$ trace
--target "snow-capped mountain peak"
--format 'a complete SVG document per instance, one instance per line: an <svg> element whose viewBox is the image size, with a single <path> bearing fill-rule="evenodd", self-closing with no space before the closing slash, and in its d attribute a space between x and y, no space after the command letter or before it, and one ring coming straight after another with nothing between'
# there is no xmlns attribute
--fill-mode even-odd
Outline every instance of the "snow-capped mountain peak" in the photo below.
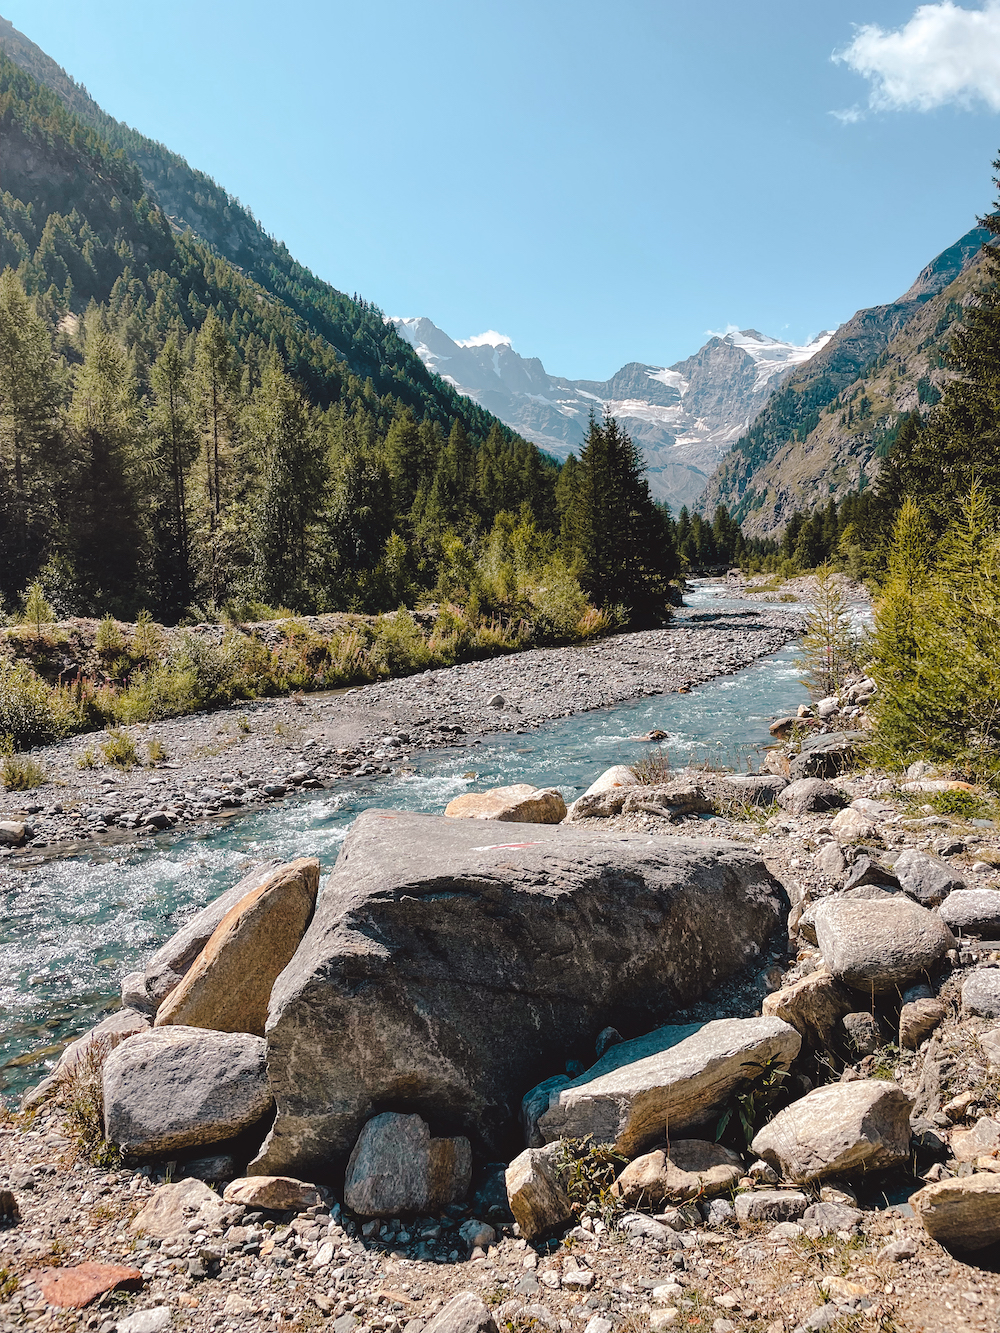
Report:
<svg viewBox="0 0 1000 1333"><path fill-rule="evenodd" d="M400 336L412 345L428 368L542 448L562 459L581 448L591 410L617 417L646 455L652 493L675 508L696 503L719 459L744 432L782 379L817 353L833 335L825 331L803 347L774 339L751 328L715 335L695 355L669 368L629 362L607 381L570 380L549 375L538 358L524 358L514 351L510 338L493 330L456 342L425 317L390 319Z"/></svg>

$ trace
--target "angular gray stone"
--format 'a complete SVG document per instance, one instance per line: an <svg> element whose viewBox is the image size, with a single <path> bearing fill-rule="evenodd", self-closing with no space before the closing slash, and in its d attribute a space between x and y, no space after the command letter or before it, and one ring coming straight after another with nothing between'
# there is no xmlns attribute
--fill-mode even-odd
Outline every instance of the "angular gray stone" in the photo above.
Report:
<svg viewBox="0 0 1000 1333"><path fill-rule="evenodd" d="M840 846L834 839L824 843L815 853L812 858L814 867L830 879L839 880L846 870L846 859Z"/></svg>
<svg viewBox="0 0 1000 1333"><path fill-rule="evenodd" d="M541 824L510 834L477 822L369 809L355 820L318 902L315 917L295 957L275 983L267 1029L269 1075L279 1108L274 1129L253 1166L258 1171L308 1175L354 1144L363 1124L381 1105L433 1115L495 1147L516 1121L520 1093L565 1064L568 1053L592 1050L593 1034L612 1021L641 1030L752 962L781 921L788 900L757 855L724 840L657 839Z"/></svg>
<svg viewBox="0 0 1000 1333"><path fill-rule="evenodd" d="M843 890L848 892L867 885L877 886L889 892L899 892L901 885L895 873L884 868L868 854L863 853L855 858L843 884Z"/></svg>
<svg viewBox="0 0 1000 1333"><path fill-rule="evenodd" d="M511 1162L505 1173L505 1180L509 1206L523 1236L529 1240L546 1235L566 1225L573 1217L571 1203L557 1174L557 1162L560 1152L559 1144L551 1144L541 1148L527 1148Z"/></svg>
<svg viewBox="0 0 1000 1333"><path fill-rule="evenodd" d="M1000 934L1000 891L989 889L963 889L951 893L941 904L939 911L942 920L956 933L976 935L982 938L997 938Z"/></svg>
<svg viewBox="0 0 1000 1333"><path fill-rule="evenodd" d="M914 849L904 849L893 864L893 869L904 892L925 907L939 906L953 891L966 889L966 881L945 861Z"/></svg>
<svg viewBox="0 0 1000 1333"><path fill-rule="evenodd" d="M414 1213L437 1215L445 1208L464 1199L471 1181L472 1167L471 1147L467 1138L431 1138L428 1124L418 1115L381 1113L365 1125L350 1157L345 1178L344 1199L348 1207L362 1217L393 1217Z"/></svg>
<svg viewBox="0 0 1000 1333"><path fill-rule="evenodd" d="M626 1156L633 1157L662 1139L666 1131L673 1139L717 1115L734 1088L751 1077L760 1066L772 1060L787 1068L800 1050L801 1038L794 1028L776 1017L758 1017L660 1028L644 1037L615 1046L581 1077L553 1095L548 1112L539 1119L539 1129L547 1141L591 1135L596 1143L611 1143Z"/></svg>
<svg viewBox="0 0 1000 1333"><path fill-rule="evenodd" d="M433 1319L426 1325L424 1333L497 1333L497 1327L492 1315L480 1296L471 1292L466 1292L453 1297Z"/></svg>
<svg viewBox="0 0 1000 1333"><path fill-rule="evenodd" d="M963 1010L967 1013L991 1019L1000 1019L1000 968L981 967L974 970L968 975L963 984L961 993Z"/></svg>
<svg viewBox="0 0 1000 1333"><path fill-rule="evenodd" d="M865 995L899 989L905 984L933 971L956 941L940 917L901 895L894 895L887 899L853 900L830 898L819 903L813 911L818 948L833 976Z"/></svg>
<svg viewBox="0 0 1000 1333"><path fill-rule="evenodd" d="M278 859L271 859L256 866L241 880L214 900L199 912L152 956L145 970L145 989L154 1012L180 982L228 912L248 894L262 884L282 862Z"/></svg>
<svg viewBox="0 0 1000 1333"><path fill-rule="evenodd" d="M826 779L836 776L847 768L853 761L857 747L868 739L866 733L858 731L848 731L839 733L806 738L802 741L800 753L791 759L789 765L789 776L794 780L807 777L816 777Z"/></svg>
<svg viewBox="0 0 1000 1333"><path fill-rule="evenodd" d="M103 1084L106 1137L131 1157L157 1156L227 1140L260 1121L273 1105L266 1073L264 1039L250 1035L176 1026L156 1029L131 1038L112 1051L105 1062Z"/></svg>
<svg viewBox="0 0 1000 1333"><path fill-rule="evenodd" d="M911 1100L896 1083L884 1080L862 1080L821 1086L783 1110L754 1137L752 1150L774 1166L789 1181L800 1185L858 1170L878 1170L902 1163L909 1158Z"/></svg>
<svg viewBox="0 0 1000 1333"><path fill-rule="evenodd" d="M777 797L778 804L791 814L798 815L840 808L844 803L843 793L836 787L820 778L811 777L798 779L786 785Z"/></svg>
<svg viewBox="0 0 1000 1333"><path fill-rule="evenodd" d="M845 1204L826 1202L821 1202L809 1206L802 1215L802 1220L805 1226L814 1225L820 1227L824 1234L834 1233L841 1230L852 1231L859 1225L863 1217L862 1211Z"/></svg>
<svg viewBox="0 0 1000 1333"><path fill-rule="evenodd" d="M883 1044L879 1022L872 1013L865 1011L856 1011L844 1015L841 1021L849 1051L855 1056L864 1057L871 1054Z"/></svg>
<svg viewBox="0 0 1000 1333"><path fill-rule="evenodd" d="M738 1193L733 1201L738 1221L775 1222L794 1221L802 1217L809 1205L809 1198L799 1190L758 1190Z"/></svg>
<svg viewBox="0 0 1000 1333"><path fill-rule="evenodd" d="M521 1104L521 1122L524 1133L524 1142L526 1147L541 1147L545 1141L538 1128L538 1120L548 1109L552 1092L556 1091L566 1086L571 1080L569 1075L563 1073L544 1080L526 1093Z"/></svg>

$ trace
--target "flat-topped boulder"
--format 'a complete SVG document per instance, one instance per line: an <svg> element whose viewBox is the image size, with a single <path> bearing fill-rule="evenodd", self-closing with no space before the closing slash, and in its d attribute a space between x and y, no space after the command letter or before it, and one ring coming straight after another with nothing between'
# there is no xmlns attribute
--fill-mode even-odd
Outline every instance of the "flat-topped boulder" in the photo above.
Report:
<svg viewBox="0 0 1000 1333"><path fill-rule="evenodd" d="M267 1029L269 1078L278 1104L278 1119L253 1169L278 1174L303 1174L352 1149L364 1123L385 1106L418 1113L493 1150L516 1126L521 1095L573 1059L587 1060L598 1034L611 1023L631 1032L649 1030L671 1012L756 961L787 910L787 899L758 856L739 844L713 839L656 838L541 824L514 834L486 830L481 822L371 809L358 816L319 898L314 919L295 957L275 983Z"/></svg>
<svg viewBox="0 0 1000 1333"><path fill-rule="evenodd" d="M890 991L934 971L956 942L942 918L899 893L863 900L842 897L825 899L813 909L816 939L824 961L834 977L852 989L866 995Z"/></svg>
<svg viewBox="0 0 1000 1333"><path fill-rule="evenodd" d="M611 1144L629 1158L651 1147L668 1132L672 1139L716 1117L734 1090L765 1066L787 1069L801 1048L801 1037L791 1025L773 1016L662 1027L642 1037L613 1046L589 1071L551 1095L549 1110L539 1118L538 1127L546 1141L590 1136L596 1143Z"/></svg>
<svg viewBox="0 0 1000 1333"><path fill-rule="evenodd" d="M567 807L561 793L553 788L539 789L525 783L490 789L484 792L469 792L454 798L446 807L445 814L447 818L523 823L558 824L566 817Z"/></svg>

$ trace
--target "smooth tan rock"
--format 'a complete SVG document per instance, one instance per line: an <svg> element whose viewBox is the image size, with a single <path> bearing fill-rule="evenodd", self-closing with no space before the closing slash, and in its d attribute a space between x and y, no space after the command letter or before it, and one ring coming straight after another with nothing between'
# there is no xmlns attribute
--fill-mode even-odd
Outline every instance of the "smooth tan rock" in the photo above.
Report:
<svg viewBox="0 0 1000 1333"><path fill-rule="evenodd" d="M680 1027L666 1027L611 1048L589 1071L552 1096L548 1112L538 1120L539 1129L548 1142L564 1137L592 1137L596 1143L613 1143L621 1153L631 1158L661 1140L666 1132L672 1137L705 1122L718 1113L734 1089L768 1061L786 1069L799 1051L802 1039L792 1026L774 1017L723 1020Z"/></svg>
<svg viewBox="0 0 1000 1333"><path fill-rule="evenodd" d="M527 784L516 784L511 786L491 789L482 793L466 793L452 800L444 810L447 818L486 820L521 823L558 824L566 817L567 808L561 793L554 789L538 789Z"/></svg>
<svg viewBox="0 0 1000 1333"><path fill-rule="evenodd" d="M947 1008L940 1000L924 998L907 1003L901 1009L899 1027L899 1045L903 1048L916 1050L922 1042L947 1017Z"/></svg>
<svg viewBox="0 0 1000 1333"><path fill-rule="evenodd" d="M363 1217L391 1217L413 1213L436 1214L465 1197L471 1182L472 1160L468 1138L431 1138L428 1126L419 1115L384 1113L373 1118L364 1126L348 1162L344 1190L345 1203L355 1212Z"/></svg>
<svg viewBox="0 0 1000 1333"><path fill-rule="evenodd" d="M206 1228L217 1225L227 1208L222 1198L201 1181L186 1179L175 1184L164 1185L156 1189L130 1225L129 1230L133 1235L143 1235L167 1239L181 1232L191 1235L188 1230L189 1223L196 1222Z"/></svg>
<svg viewBox="0 0 1000 1333"><path fill-rule="evenodd" d="M146 967L142 988L152 1014L180 982L226 915L253 890L265 882L280 864L279 860L273 859L258 864L236 884L213 900L155 952Z"/></svg>
<svg viewBox="0 0 1000 1333"><path fill-rule="evenodd" d="M754 1137L752 1150L778 1170L784 1178L798 1185L858 1170L879 1170L908 1160L910 1139L909 1117L914 1103L896 1083L883 1080L861 1080L819 1087L781 1112Z"/></svg>
<svg viewBox="0 0 1000 1333"><path fill-rule="evenodd" d="M834 977L865 996L903 988L904 984L930 973L956 944L951 932L938 915L918 905L900 893L884 897L864 899L827 898L812 908L817 943L825 963Z"/></svg>
<svg viewBox="0 0 1000 1333"><path fill-rule="evenodd" d="M837 1023L853 1006L854 1002L849 992L836 981L826 969L820 969L766 996L762 1003L762 1013L779 1018L793 1026L806 1043L818 1049L829 1049L833 1043Z"/></svg>
<svg viewBox="0 0 1000 1333"><path fill-rule="evenodd" d="M301 1211L321 1204L322 1198L316 1187L312 1184L287 1176L252 1176L235 1179L226 1186L223 1196L225 1202L240 1204L250 1209L264 1209L276 1211Z"/></svg>
<svg viewBox="0 0 1000 1333"><path fill-rule="evenodd" d="M633 770L625 765L614 765L603 772L587 789L584 795L589 796L600 794L618 788L637 784L637 779Z"/></svg>
<svg viewBox="0 0 1000 1333"><path fill-rule="evenodd" d="M987 1115L978 1119L974 1127L968 1131L958 1130L952 1131L950 1147L956 1160L974 1162L983 1157L995 1157L1000 1151L1000 1123Z"/></svg>
<svg viewBox="0 0 1000 1333"><path fill-rule="evenodd" d="M979 1250L1000 1241L1000 1174L985 1172L942 1181L926 1186L911 1197L910 1202L923 1225L932 1238L948 1248L959 1250Z"/></svg>
<svg viewBox="0 0 1000 1333"><path fill-rule="evenodd" d="M528 1148L511 1162L505 1175L509 1206L523 1236L530 1241L547 1234L567 1224L573 1217L570 1201L557 1178L555 1163L559 1152L559 1144L549 1144L542 1148Z"/></svg>
<svg viewBox="0 0 1000 1333"><path fill-rule="evenodd" d="M279 868L228 911L184 977L157 1011L155 1026L179 1025L263 1036L273 982L295 954L312 917L319 885L319 860L304 857Z"/></svg>
<svg viewBox="0 0 1000 1333"><path fill-rule="evenodd" d="M679 1140L670 1144L669 1151L659 1150L638 1157L625 1168L613 1186L613 1192L631 1207L648 1211L668 1203L682 1203L695 1198L709 1198L731 1191L743 1175L743 1162L737 1154L717 1144L701 1140Z"/></svg>

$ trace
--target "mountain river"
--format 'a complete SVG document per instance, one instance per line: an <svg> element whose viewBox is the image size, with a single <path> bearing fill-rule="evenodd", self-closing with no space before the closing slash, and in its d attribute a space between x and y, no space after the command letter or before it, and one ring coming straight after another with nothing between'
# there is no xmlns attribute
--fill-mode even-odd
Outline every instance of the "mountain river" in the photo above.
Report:
<svg viewBox="0 0 1000 1333"><path fill-rule="evenodd" d="M569 803L609 765L636 759L651 748L633 738L656 727L666 732L672 765L705 759L742 771L759 765L759 751L769 742L768 722L808 699L796 662L795 644L733 675L718 677L688 693L644 697L616 707L573 715L523 735L488 736L480 744L415 756L406 772L376 780L339 781L336 791L300 792L277 804L229 821L15 869L9 862L0 881L0 1090L8 1099L38 1081L66 1043L115 1007L123 975L144 965L146 958L195 911L228 886L256 859L318 855L325 874L332 866L347 830L358 812L373 806L440 813L451 798L466 790L527 781L539 786L558 786ZM685 601L720 609L749 609L757 604L724 595L721 586L701 582Z"/></svg>

